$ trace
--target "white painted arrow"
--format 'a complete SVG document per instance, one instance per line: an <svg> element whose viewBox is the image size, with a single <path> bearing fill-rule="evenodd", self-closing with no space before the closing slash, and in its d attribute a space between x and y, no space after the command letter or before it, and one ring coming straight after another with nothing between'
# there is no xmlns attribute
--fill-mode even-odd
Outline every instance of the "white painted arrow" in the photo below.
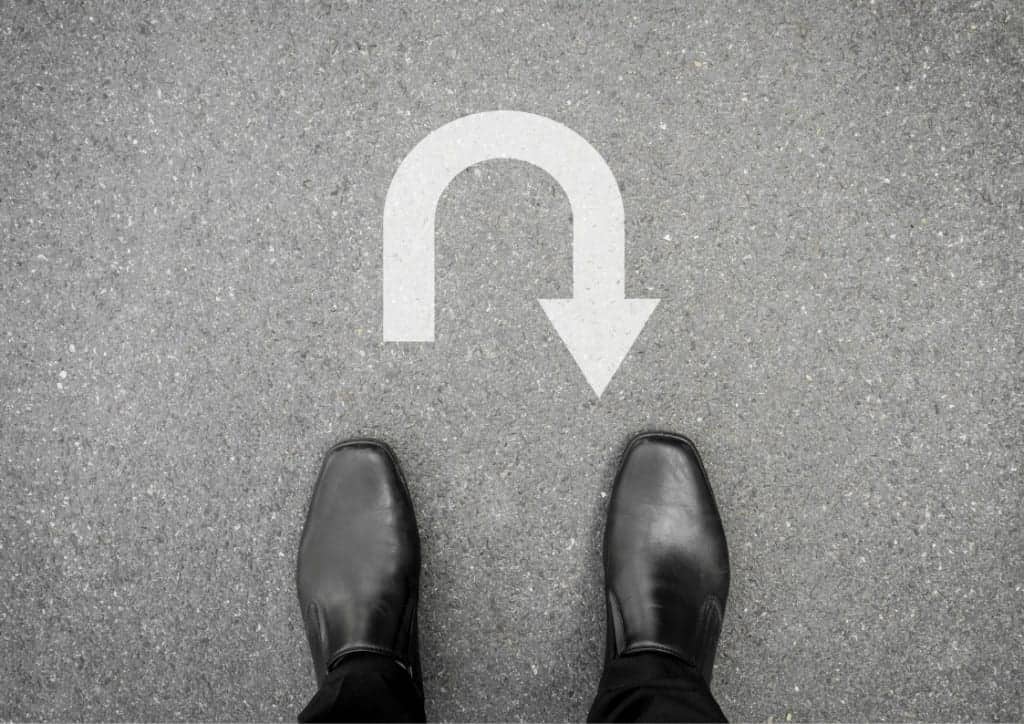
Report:
<svg viewBox="0 0 1024 724"><path fill-rule="evenodd" d="M597 396L601 395L660 300L624 298L624 210L617 182L603 158L585 139L564 125L539 115L513 111L492 111L465 116L436 129L417 144L401 163L387 191L383 219L383 340L433 342L435 303L434 271L436 206L446 187L459 173L478 163L493 159L513 159L532 163L550 174L565 192L573 213L573 297L568 299L542 299L538 300Z"/></svg>

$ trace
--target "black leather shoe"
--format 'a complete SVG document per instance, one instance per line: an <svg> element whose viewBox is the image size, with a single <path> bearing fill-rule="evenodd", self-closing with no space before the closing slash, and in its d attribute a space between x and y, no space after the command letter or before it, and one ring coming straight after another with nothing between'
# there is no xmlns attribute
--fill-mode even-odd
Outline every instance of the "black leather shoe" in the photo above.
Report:
<svg viewBox="0 0 1024 724"><path fill-rule="evenodd" d="M663 652L690 663L709 684L729 586L729 561L724 531L703 465L693 444L687 438L669 433L648 433L635 436L626 449L613 487L605 532L604 553L607 616L606 662L624 655L642 652Z"/></svg>
<svg viewBox="0 0 1024 724"><path fill-rule="evenodd" d="M319 685L346 656L358 653L380 654L394 659L409 671L418 687L422 689L418 644L417 613L420 564L420 542L409 492L393 452L383 443L370 440L356 440L339 443L326 454L313 494L299 546L297 573L298 596Z"/></svg>

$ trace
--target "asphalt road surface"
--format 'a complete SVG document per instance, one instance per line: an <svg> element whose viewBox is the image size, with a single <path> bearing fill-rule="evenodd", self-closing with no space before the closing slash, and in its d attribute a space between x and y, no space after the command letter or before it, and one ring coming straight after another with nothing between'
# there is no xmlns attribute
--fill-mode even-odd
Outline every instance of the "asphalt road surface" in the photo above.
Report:
<svg viewBox="0 0 1024 724"><path fill-rule="evenodd" d="M734 577L712 690L734 720L1024 718L1024 431L1024 6L1012 0L969 2L458 3L78 3L5 1L0 12L0 617L0 719L292 720L315 688L292 581L300 525L322 453L340 438L377 435L395 447L410 481L425 546L421 622L428 716L446 720L570 720L584 717L597 686L605 632L599 545L608 490L623 443L638 430L667 429L692 436L704 456L729 536ZM599 400L535 300L572 294L570 203L543 170L509 159L478 164L452 181L437 207L437 342L383 343L381 214L388 185L404 155L431 130L471 112L523 110L557 120L590 141L616 175L626 210L626 295L662 300Z"/></svg>

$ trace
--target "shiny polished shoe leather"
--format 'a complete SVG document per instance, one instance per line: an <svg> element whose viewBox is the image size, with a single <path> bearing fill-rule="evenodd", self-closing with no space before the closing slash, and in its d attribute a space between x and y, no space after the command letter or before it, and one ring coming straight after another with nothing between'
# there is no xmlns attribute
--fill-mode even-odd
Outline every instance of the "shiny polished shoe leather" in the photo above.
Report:
<svg viewBox="0 0 1024 724"><path fill-rule="evenodd" d="M605 534L604 553L607 617L606 661L631 653L658 652L669 654L694 665L708 684L710 680L729 587L729 564L726 540L719 513L701 461L692 443L684 437L668 433L646 433L633 438L624 455L612 491Z"/></svg>
<svg viewBox="0 0 1024 724"><path fill-rule="evenodd" d="M314 490L299 547L297 571L298 596L319 685L344 657L358 653L375 653L394 658L411 673L418 686L422 687L418 646L417 613L420 564L420 542L409 492L393 452L385 444L370 440L353 440L336 445L326 455Z"/></svg>

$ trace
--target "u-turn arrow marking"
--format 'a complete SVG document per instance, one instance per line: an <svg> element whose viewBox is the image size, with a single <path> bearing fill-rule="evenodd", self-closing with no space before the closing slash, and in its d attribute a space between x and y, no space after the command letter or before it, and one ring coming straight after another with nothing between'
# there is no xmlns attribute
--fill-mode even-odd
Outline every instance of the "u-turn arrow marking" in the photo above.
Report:
<svg viewBox="0 0 1024 724"><path fill-rule="evenodd" d="M534 164L552 176L566 194L573 212L573 298L538 300L597 396L601 395L660 300L624 298L624 209L616 179L603 158L585 139L564 125L540 115L514 111L493 111L464 116L431 132L404 158L392 180L386 196L383 218L383 331L384 341L432 342L434 338L435 290L435 211L441 195L450 182L465 169L490 159L514 159Z"/></svg>

